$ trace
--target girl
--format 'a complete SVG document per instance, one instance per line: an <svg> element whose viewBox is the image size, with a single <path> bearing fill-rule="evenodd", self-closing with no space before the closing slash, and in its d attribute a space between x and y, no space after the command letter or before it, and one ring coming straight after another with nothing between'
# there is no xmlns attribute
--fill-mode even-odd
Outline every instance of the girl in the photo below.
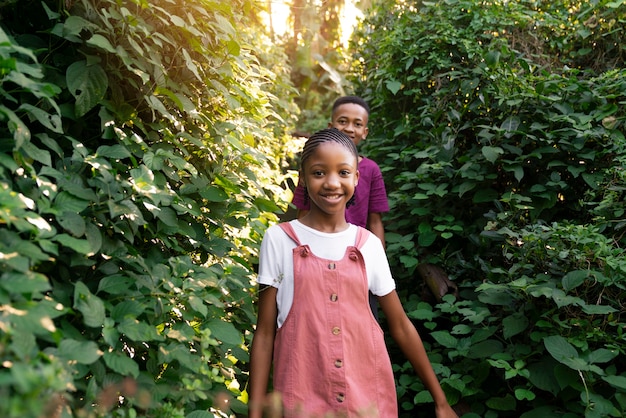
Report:
<svg viewBox="0 0 626 418"><path fill-rule="evenodd" d="M273 390L281 396L282 416L292 418L307 418L327 416L397 418L397 400L390 360L384 342L383 332L373 316L368 304L368 290L376 295L388 321L391 334L434 398L438 418L453 418L457 416L448 403L431 366L418 333L406 315L395 290L395 286L381 241L365 229L346 222L345 209L354 201L354 191L359 179L357 148L349 137L334 128L317 131L307 140L301 155L301 174L310 204L310 211L300 219L270 227L263 238L260 253L258 319L251 350L249 408L249 418L262 418L271 367L273 363Z"/></svg>

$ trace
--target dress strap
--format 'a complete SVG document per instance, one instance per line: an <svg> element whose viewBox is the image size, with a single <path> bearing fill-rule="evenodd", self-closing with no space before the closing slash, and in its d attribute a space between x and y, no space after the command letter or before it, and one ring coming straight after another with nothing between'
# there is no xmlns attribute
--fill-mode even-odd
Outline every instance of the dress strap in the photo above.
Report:
<svg viewBox="0 0 626 418"><path fill-rule="evenodd" d="M279 225L288 236L299 246L301 245L299 240L292 226L289 222L283 222L285 223L280 223Z"/></svg>
<svg viewBox="0 0 626 418"><path fill-rule="evenodd" d="M355 243L356 248L360 250L367 240L370 234L370 231L362 227L358 227L356 239L356 245Z"/></svg>

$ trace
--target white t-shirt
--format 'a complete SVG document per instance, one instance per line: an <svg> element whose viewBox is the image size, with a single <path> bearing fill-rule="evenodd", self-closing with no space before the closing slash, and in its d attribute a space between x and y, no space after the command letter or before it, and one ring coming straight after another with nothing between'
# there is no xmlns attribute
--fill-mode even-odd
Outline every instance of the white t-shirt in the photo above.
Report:
<svg viewBox="0 0 626 418"><path fill-rule="evenodd" d="M297 245L278 225L274 225L267 229L261 244L258 283L271 286L277 288L277 301L278 311L277 326L281 327L293 303L294 282L293 271L293 250ZM338 233L324 233L306 226L297 220L292 220L291 224L302 245L308 245L315 256L330 260L340 260L345 254L346 248L356 244L357 226L350 224L346 230ZM379 238L371 233L361 249L365 265L368 281L369 289L374 295L384 296L395 290L395 282L392 276L386 254Z"/></svg>

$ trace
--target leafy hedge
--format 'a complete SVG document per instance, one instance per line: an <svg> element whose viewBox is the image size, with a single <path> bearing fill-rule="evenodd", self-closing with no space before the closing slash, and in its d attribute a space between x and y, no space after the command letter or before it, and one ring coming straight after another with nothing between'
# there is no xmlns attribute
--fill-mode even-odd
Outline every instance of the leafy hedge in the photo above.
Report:
<svg viewBox="0 0 626 418"><path fill-rule="evenodd" d="M261 64L248 43L250 33L238 30L253 11L254 1L169 0L120 2L113 0L37 1L19 0L0 4L0 80L0 299L0 415L4 417L73 416L134 416L183 417L221 416L221 410L245 411L245 388L241 386L241 363L247 360L247 344L254 317L251 280L257 249L264 228L285 208L283 163L284 125L290 123L293 107L287 98L293 93L285 72L274 73ZM280 102L272 92L281 92Z"/></svg>
<svg viewBox="0 0 626 418"><path fill-rule="evenodd" d="M624 35L624 10L620 2L482 2L452 0L443 2L377 1L352 39L356 51L352 79L357 93L367 98L373 109L365 152L382 166L392 208L385 218L388 255L411 316L423 330L435 366L451 402L468 417L618 417L626 408L625 322L623 301L626 294L625 230L624 211L626 140L624 135L626 88L623 45L617 40ZM423 301L418 266L428 264L442 267L461 290L458 301L450 294L434 304ZM406 417L417 417L430 396L400 357L396 361L403 409Z"/></svg>

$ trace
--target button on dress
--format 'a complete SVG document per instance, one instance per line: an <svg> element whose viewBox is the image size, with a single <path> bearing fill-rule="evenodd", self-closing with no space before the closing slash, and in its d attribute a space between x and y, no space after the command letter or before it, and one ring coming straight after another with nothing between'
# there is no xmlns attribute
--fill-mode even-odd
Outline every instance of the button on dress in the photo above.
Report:
<svg viewBox="0 0 626 418"><path fill-rule="evenodd" d="M294 264L294 297L292 306L281 328L277 330L274 346L274 390L281 393L286 418L301 418L320 417L329 412L341 417L397 418L397 402L394 379L382 329L371 314L368 299L368 284L364 262L360 249L367 239L369 231L359 227L355 245L348 247L342 259L336 261L319 258L312 253L307 245L302 245L290 224L282 222L281 227L298 246L293 250Z"/></svg>

